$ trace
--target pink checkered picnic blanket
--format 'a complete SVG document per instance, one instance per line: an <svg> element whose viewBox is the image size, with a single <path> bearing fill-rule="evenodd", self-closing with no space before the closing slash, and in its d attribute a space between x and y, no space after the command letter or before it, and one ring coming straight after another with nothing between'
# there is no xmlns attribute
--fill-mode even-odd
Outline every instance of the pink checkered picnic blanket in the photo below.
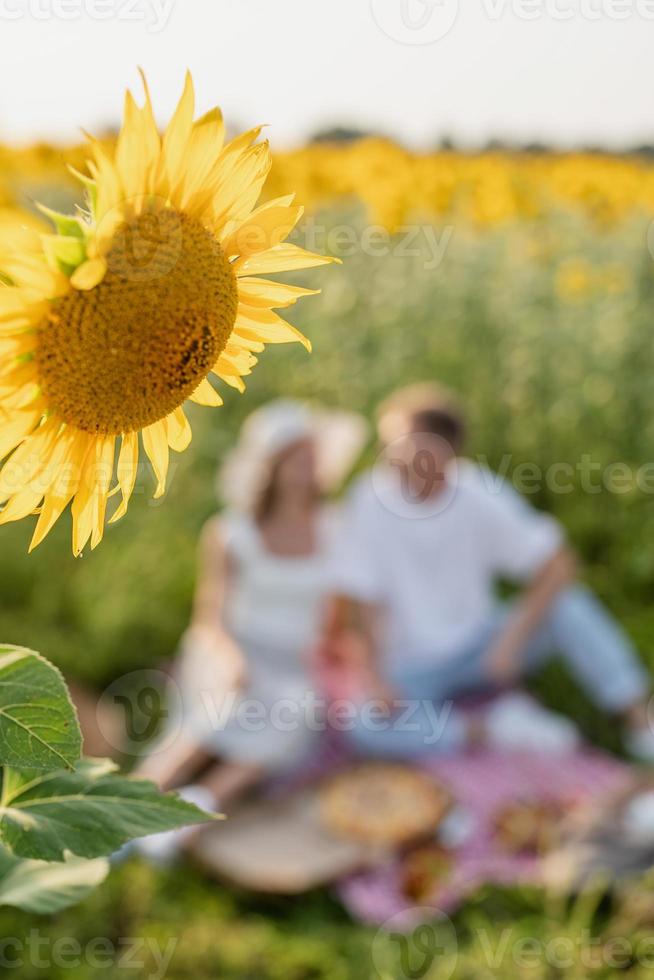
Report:
<svg viewBox="0 0 654 980"><path fill-rule="evenodd" d="M521 800L573 800L583 802L623 788L628 784L630 768L613 757L593 750L583 749L565 756L530 754L508 755L485 751L435 758L423 766L448 786L458 804L471 811L473 829L465 841L454 850L453 870L448 882L426 902L446 912L451 911L468 895L484 883L509 884L540 882L538 858L525 855L514 855L501 851L495 842L493 830L495 813L509 803ZM378 924L411 908L411 902L402 894L400 866L396 860L387 865L368 872L353 875L339 884L337 893L354 918L367 923Z"/></svg>

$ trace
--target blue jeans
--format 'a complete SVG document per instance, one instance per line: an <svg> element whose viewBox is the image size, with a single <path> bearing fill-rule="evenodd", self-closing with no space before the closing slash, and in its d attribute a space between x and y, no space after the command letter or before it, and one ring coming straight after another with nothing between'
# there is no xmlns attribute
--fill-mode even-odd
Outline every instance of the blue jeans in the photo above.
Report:
<svg viewBox="0 0 654 980"><path fill-rule="evenodd" d="M401 696L392 717L383 721L376 713L360 712L350 736L353 747L366 755L400 759L453 751L462 746L466 738L465 719L454 703L461 696L492 690L495 685L487 671L486 656L509 613L509 608L500 608L495 618L473 644L445 662L422 662L419 667L399 664L391 671L388 679ZM618 713L648 695L649 678L628 639L615 621L588 589L577 585L560 592L524 652L522 661L525 674L533 673L553 655L560 654L576 680L596 705L609 712Z"/></svg>

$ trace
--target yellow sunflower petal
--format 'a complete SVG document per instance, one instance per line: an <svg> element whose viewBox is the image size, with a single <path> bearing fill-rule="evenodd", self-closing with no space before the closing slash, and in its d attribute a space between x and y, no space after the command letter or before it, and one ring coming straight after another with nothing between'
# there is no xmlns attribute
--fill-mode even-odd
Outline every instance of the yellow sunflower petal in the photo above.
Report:
<svg viewBox="0 0 654 980"><path fill-rule="evenodd" d="M98 141L92 140L91 147L94 159L89 164L89 169L94 179L96 197L94 215L96 225L93 239L89 242L89 251L91 254L94 248L98 255L108 246L116 229L123 221L126 202L118 171L113 161L107 154L103 146Z"/></svg>
<svg viewBox="0 0 654 980"><path fill-rule="evenodd" d="M34 380L30 380L19 387L16 387L9 391L5 388L0 388L0 403L4 410L20 409L25 408L32 404L40 396L40 390L38 385Z"/></svg>
<svg viewBox="0 0 654 980"><path fill-rule="evenodd" d="M13 413L6 419L3 413L0 409L0 459L2 459L15 449L37 425L40 417L40 410L31 408Z"/></svg>
<svg viewBox="0 0 654 980"><path fill-rule="evenodd" d="M33 474L21 485L17 484L17 488L10 498L4 511L7 520L18 519L12 516L20 512L20 517L25 516L33 511L22 511L27 505L27 501L33 497L39 503L55 482L61 479L63 465L74 436L71 431L67 430L62 433L59 438L51 441L44 447L40 447L41 455L40 464Z"/></svg>
<svg viewBox="0 0 654 980"><path fill-rule="evenodd" d="M40 254L40 235L47 227L35 216L27 213L19 212L11 208L0 208L0 255L7 253L29 253ZM2 262L0 257L0 267Z"/></svg>
<svg viewBox="0 0 654 980"><path fill-rule="evenodd" d="M225 129L222 114L219 108L214 108L193 124L187 152L186 170L183 187L179 194L179 206L191 213L204 211L208 182L221 153Z"/></svg>
<svg viewBox="0 0 654 980"><path fill-rule="evenodd" d="M162 176L166 180L168 191L172 196L178 187L183 184L185 172L185 155L192 129L195 101L194 89L191 74L187 71L184 90L172 119L167 128L163 139L161 155Z"/></svg>
<svg viewBox="0 0 654 980"><path fill-rule="evenodd" d="M18 288L34 291L33 295L39 299L50 298L60 295L67 291L66 277L46 263L44 256L20 255L16 254L8 257L3 257L2 264L2 270L4 274L8 275Z"/></svg>
<svg viewBox="0 0 654 980"><path fill-rule="evenodd" d="M158 482L154 495L154 500L164 495L169 462L169 447L165 422L163 420L143 429L142 436L144 448L151 464Z"/></svg>
<svg viewBox="0 0 654 980"><path fill-rule="evenodd" d="M73 287L82 291L89 291L99 284L103 279L106 274L107 268L107 264L104 258L98 257L85 262L77 268L71 277L70 282Z"/></svg>
<svg viewBox="0 0 654 980"><path fill-rule="evenodd" d="M92 499L92 524L91 549L94 550L101 541L104 533L106 509L113 469L116 436L108 436L101 441L101 446L99 455L95 489Z"/></svg>
<svg viewBox="0 0 654 980"><path fill-rule="evenodd" d="M140 112L131 93L127 90L125 97L123 125L117 142L115 160L125 195L133 202L135 209L139 210L140 203L146 193L148 185L148 166L150 162L147 158L143 141L140 120Z"/></svg>
<svg viewBox="0 0 654 980"><path fill-rule="evenodd" d="M40 503L43 496L42 491L28 485L14 494L6 505L5 505L0 513L0 525L23 519L33 513Z"/></svg>
<svg viewBox="0 0 654 980"><path fill-rule="evenodd" d="M259 197L271 166L272 160L268 143L265 142L254 146L243 154L243 158L238 160L232 170L226 174L213 195L210 211L210 222L218 235L228 222L242 220L251 211Z"/></svg>
<svg viewBox="0 0 654 980"><path fill-rule="evenodd" d="M77 491L80 481L85 457L88 451L91 437L84 433L69 431L69 440L66 446L64 457L52 482L45 492L40 514L29 547L30 552L43 541L70 502Z"/></svg>
<svg viewBox="0 0 654 980"><path fill-rule="evenodd" d="M47 304L43 295L35 292L17 287L0 287L0 321L13 320L19 317L36 322L41 319L47 308Z"/></svg>
<svg viewBox="0 0 654 980"><path fill-rule="evenodd" d="M138 435L135 431L123 435L117 466L117 474L118 484L122 497L120 504L110 519L110 523L120 520L127 511L129 502L131 498L137 477L139 456Z"/></svg>
<svg viewBox="0 0 654 980"><path fill-rule="evenodd" d="M222 356L217 361L212 370L222 380L231 387L242 393L245 391L245 385L242 379L241 373L235 372Z"/></svg>
<svg viewBox="0 0 654 980"><path fill-rule="evenodd" d="M247 336L241 332L237 335L234 331L232 334L232 339L240 348L249 353L262 353L265 349L265 343L253 336Z"/></svg>
<svg viewBox="0 0 654 980"><path fill-rule="evenodd" d="M230 341L212 369L216 373L224 377L232 375L237 376L244 376L250 374L253 366L257 363L257 358L248 350L241 345Z"/></svg>
<svg viewBox="0 0 654 980"><path fill-rule="evenodd" d="M311 343L300 331L271 310L250 309L240 305L234 330L234 337L271 344L294 342L300 342L310 353L311 349Z"/></svg>
<svg viewBox="0 0 654 980"><path fill-rule="evenodd" d="M207 407L218 407L223 404L223 400L212 386L208 379L204 379L191 395L189 400L197 404Z"/></svg>
<svg viewBox="0 0 654 980"><path fill-rule="evenodd" d="M111 465L115 436L98 437L91 445L82 467L79 487L74 497L71 510L73 522L73 552L76 557L80 555L90 538L94 538L97 544L103 529L98 527L100 517L104 518L104 509L111 479Z"/></svg>
<svg viewBox="0 0 654 980"><path fill-rule="evenodd" d="M15 390L28 382L37 380L36 370L33 360L21 360L14 362L9 362L0 368L0 391L6 389Z"/></svg>
<svg viewBox="0 0 654 980"><path fill-rule="evenodd" d="M145 95L145 101L143 107L139 110L143 150L148 164L150 182L154 177L154 166L158 160L161 147L161 141L153 110L149 87L144 72L139 68ZM148 190L153 189L149 183Z"/></svg>
<svg viewBox="0 0 654 980"><path fill-rule="evenodd" d="M257 306L265 308L284 308L292 305L303 296L318 295L321 290L314 290L265 279L242 277L239 281L239 295L242 301L249 306Z"/></svg>
<svg viewBox="0 0 654 980"><path fill-rule="evenodd" d="M148 86L144 73L140 70L145 96L144 106L139 107L130 92L126 92L125 103L124 122L116 147L116 165L119 172L124 191L130 200L136 212L140 211L144 199L152 191L160 156L161 142L154 115Z"/></svg>
<svg viewBox="0 0 654 980"><path fill-rule="evenodd" d="M31 482L40 471L46 466L49 453L61 426L60 419L49 419L38 428L16 448L0 470L0 504L4 502Z"/></svg>
<svg viewBox="0 0 654 980"><path fill-rule="evenodd" d="M250 148L262 132L263 126L256 126L232 139L225 147L222 156L222 160L223 164L238 157L246 150Z"/></svg>
<svg viewBox="0 0 654 980"><path fill-rule="evenodd" d="M0 339L0 359L9 361L32 354L36 347L36 336L33 330L16 335Z"/></svg>
<svg viewBox="0 0 654 980"><path fill-rule="evenodd" d="M0 319L0 338L7 338L16 337L34 330L36 324L33 319L23 316L11 318Z"/></svg>
<svg viewBox="0 0 654 980"><path fill-rule="evenodd" d="M144 106L139 107L130 92L126 92L123 125L116 144L115 159L116 168L127 204L133 213L139 213L153 189L160 157L161 141L154 116L149 90L144 73L140 70L145 96Z"/></svg>
<svg viewBox="0 0 654 980"><path fill-rule="evenodd" d="M191 442L192 436L192 432L191 427L181 406L165 419L168 443L171 449L177 452L181 452L185 450Z"/></svg>
<svg viewBox="0 0 654 980"><path fill-rule="evenodd" d="M250 374L256 360L253 354L243 346L238 346L234 343L229 343L221 355L213 366L212 371L227 384L242 393L246 388L241 378ZM263 343L257 346L263 348Z"/></svg>
<svg viewBox="0 0 654 980"><path fill-rule="evenodd" d="M230 235L222 243L223 250L228 257L239 256L243 259L268 250L285 240L298 222L304 211L303 207L267 207L255 211Z"/></svg>
<svg viewBox="0 0 654 980"><path fill-rule="evenodd" d="M236 260L234 264L234 270L237 275L247 276L261 274L268 274L303 269L330 263L340 263L340 259L333 257L318 255L293 244L282 243L269 250L250 257Z"/></svg>

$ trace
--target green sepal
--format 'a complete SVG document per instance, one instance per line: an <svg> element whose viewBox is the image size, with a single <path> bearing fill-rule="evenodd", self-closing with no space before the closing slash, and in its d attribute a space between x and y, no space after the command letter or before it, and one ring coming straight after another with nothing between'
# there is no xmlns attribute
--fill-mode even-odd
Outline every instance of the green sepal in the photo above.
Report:
<svg viewBox="0 0 654 980"><path fill-rule="evenodd" d="M75 236L53 235L41 235L45 254L49 263L67 276L71 275L87 258L86 241Z"/></svg>
<svg viewBox="0 0 654 980"><path fill-rule="evenodd" d="M97 203L98 197L96 181L90 177L81 173L69 165L68 168L75 178L81 182L85 188L88 196L90 210L92 215L97 214Z"/></svg>
<svg viewBox="0 0 654 980"><path fill-rule="evenodd" d="M85 237L85 231L78 217L64 214L55 211L41 204L36 204L39 211L53 223L59 235L65 237L70 237L83 240Z"/></svg>

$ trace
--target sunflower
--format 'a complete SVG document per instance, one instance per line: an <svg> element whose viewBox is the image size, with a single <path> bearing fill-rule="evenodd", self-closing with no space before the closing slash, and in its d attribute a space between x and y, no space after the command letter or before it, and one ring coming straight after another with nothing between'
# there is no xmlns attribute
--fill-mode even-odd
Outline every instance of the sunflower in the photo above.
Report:
<svg viewBox="0 0 654 980"><path fill-rule="evenodd" d="M71 503L73 553L79 556L89 540L94 549L103 537L109 497L120 495L111 523L124 515L134 488L141 445L156 477L155 498L164 494L170 450L181 452L188 447L192 433L183 407L186 400L208 407L223 403L209 379L212 375L240 391L265 344L299 341L310 349L308 341L275 311L315 291L277 282L266 276L335 261L284 241L303 214L290 195L256 206L272 162L268 144L258 141L260 127L225 143L222 115L216 108L195 121L193 80L187 75L184 91L166 132L159 135L147 86L142 107L127 92L123 125L115 145L89 138L88 175L76 174L86 187L87 207L72 217L42 209L55 225L53 233L39 234L32 225L11 236L0 234L0 461L0 524L38 514L30 550L40 543Z"/></svg>

